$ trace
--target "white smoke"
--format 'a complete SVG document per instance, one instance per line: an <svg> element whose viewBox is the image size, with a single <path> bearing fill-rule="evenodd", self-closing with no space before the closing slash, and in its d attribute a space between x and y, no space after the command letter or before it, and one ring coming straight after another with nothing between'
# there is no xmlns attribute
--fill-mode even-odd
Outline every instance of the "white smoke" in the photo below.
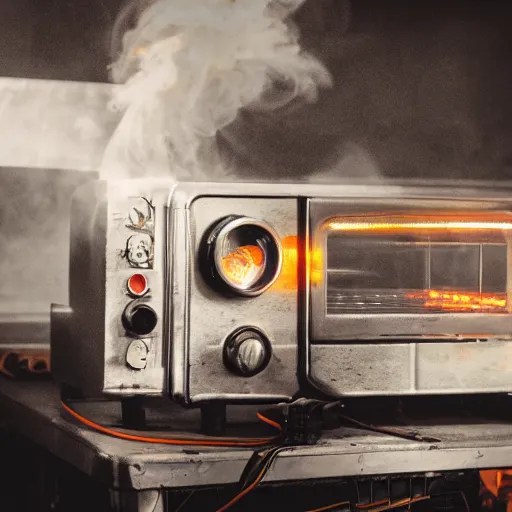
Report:
<svg viewBox="0 0 512 512"><path fill-rule="evenodd" d="M296 105L296 100L316 101L319 88L331 86L331 75L320 62L300 48L298 34L288 18L305 0L158 0L144 10L135 28L124 35L122 54L111 70L114 81L123 83L117 87L111 106L123 112L122 118L107 147L99 173L105 178L168 177L195 181L223 179L229 171L221 162L215 143L217 133L235 120L240 109L273 110ZM137 0L146 4L149 0Z"/></svg>

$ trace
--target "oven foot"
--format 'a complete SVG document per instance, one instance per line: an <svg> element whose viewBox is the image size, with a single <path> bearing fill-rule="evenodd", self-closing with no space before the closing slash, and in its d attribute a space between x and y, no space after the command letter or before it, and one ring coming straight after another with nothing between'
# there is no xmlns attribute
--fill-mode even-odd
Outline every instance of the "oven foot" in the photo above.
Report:
<svg viewBox="0 0 512 512"><path fill-rule="evenodd" d="M201 416L201 432L206 435L219 436L224 435L226 427L226 404L211 403L209 404L204 404L200 406Z"/></svg>
<svg viewBox="0 0 512 512"><path fill-rule="evenodd" d="M73 387L66 384L60 384L60 396L62 401L64 402L76 400L83 400L84 396L82 392L76 388Z"/></svg>
<svg viewBox="0 0 512 512"><path fill-rule="evenodd" d="M122 418L122 423L125 428L136 430L144 430L146 427L146 412L144 406L144 400L140 397L121 398Z"/></svg>

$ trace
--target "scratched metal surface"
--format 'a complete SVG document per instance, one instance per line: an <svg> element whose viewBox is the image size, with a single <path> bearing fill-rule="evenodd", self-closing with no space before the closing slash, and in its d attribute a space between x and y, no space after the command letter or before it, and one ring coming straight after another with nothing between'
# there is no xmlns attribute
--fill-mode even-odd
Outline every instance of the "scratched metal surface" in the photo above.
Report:
<svg viewBox="0 0 512 512"><path fill-rule="evenodd" d="M219 485L237 482L251 453L247 450L190 448L150 445L111 438L77 426L61 414L57 399L57 390L52 383L25 383L2 380L0 384L0 410L3 422L9 427L27 436L46 449L86 473L112 487L139 490L164 487L168 488ZM297 448L282 453L267 476L266 482L342 477L347 476L406 473L483 468L508 467L512 458L512 427L508 424L474 420L469 424L455 423L435 426L421 426L421 432L442 439L441 443L430 445L403 440L378 434L367 434L357 430L345 429L328 434L317 446ZM148 417L161 427L167 417L176 429L183 429L197 418L197 412L176 408L167 412L168 416L153 411ZM119 409L107 403L89 404L80 410L84 414L106 424L115 425L119 417ZM254 410L241 408L236 411L238 435L254 431L251 427Z"/></svg>

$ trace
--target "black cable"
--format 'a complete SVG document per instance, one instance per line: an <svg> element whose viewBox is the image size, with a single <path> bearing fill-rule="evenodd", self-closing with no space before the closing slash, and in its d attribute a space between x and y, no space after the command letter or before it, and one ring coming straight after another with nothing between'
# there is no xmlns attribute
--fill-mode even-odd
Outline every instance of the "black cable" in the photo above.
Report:
<svg viewBox="0 0 512 512"><path fill-rule="evenodd" d="M265 451L263 457L261 457L261 452L257 455L253 455L249 461L241 477L241 488L235 497L227 504L216 511L218 512L223 512L227 510L250 492L252 492L260 483L268 472L280 452L289 448L285 446L278 446Z"/></svg>
<svg viewBox="0 0 512 512"><path fill-rule="evenodd" d="M387 427L383 427L367 424L353 418L344 415L340 415L340 418L363 429L392 436L414 441L430 443L441 442L441 440L437 438L428 436L424 436L417 432L408 431L401 429Z"/></svg>
<svg viewBox="0 0 512 512"><path fill-rule="evenodd" d="M278 446L261 452L255 452L249 461L244 471L240 480L240 489L243 490L252 484L259 476L261 481L265 476L280 452L288 447ZM255 462L255 456L259 458L259 461ZM263 474L260 473L264 470Z"/></svg>

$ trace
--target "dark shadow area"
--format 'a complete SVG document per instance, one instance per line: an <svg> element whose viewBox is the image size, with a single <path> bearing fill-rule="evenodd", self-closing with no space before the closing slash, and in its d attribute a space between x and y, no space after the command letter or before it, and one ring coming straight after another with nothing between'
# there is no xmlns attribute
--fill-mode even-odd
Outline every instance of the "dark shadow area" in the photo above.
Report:
<svg viewBox="0 0 512 512"><path fill-rule="evenodd" d="M108 79L108 66L110 62L110 31L122 2L121 0L69 0L58 2L51 0L4 0L0 8L0 76L104 82Z"/></svg>
<svg viewBox="0 0 512 512"><path fill-rule="evenodd" d="M316 9L324 9L315 19L313 2L308 2L297 15L305 46L327 63L334 77L335 87L321 94L319 103L291 113L277 113L267 116L245 113L224 133L228 146L254 174L270 179L282 177L303 177L323 171L338 177L376 177L478 179L502 180L512 178L509 143L512 127L512 104L510 90L512 71L508 57L512 41L509 23L512 6L507 2L450 0L443 2L394 0L390 1L361 0L353 3L350 21L332 6L337 2L321 1Z"/></svg>
<svg viewBox="0 0 512 512"><path fill-rule="evenodd" d="M411 512L430 511L456 512L463 510L480 511L479 484L478 472L470 472L441 475L399 475L389 478L384 477L330 480L315 480L259 486L237 505L232 508L233 512L240 511L260 511L263 505L268 512L281 511L301 512L340 502L357 503L362 507L371 503L406 500L414 496L418 500L410 507ZM4 466L9 468L3 476L0 488L2 495L2 511L15 512L114 512L114 502L122 502L126 510L135 510L136 497L134 491L110 493L108 487L97 482L42 450L26 438L1 431L4 435L0 437ZM221 487L203 487L161 492L165 510L186 512L215 510L228 502L237 492L237 485ZM346 506L329 510L350 511ZM420 500L426 493L432 497L428 500ZM392 510L407 510L397 507Z"/></svg>

